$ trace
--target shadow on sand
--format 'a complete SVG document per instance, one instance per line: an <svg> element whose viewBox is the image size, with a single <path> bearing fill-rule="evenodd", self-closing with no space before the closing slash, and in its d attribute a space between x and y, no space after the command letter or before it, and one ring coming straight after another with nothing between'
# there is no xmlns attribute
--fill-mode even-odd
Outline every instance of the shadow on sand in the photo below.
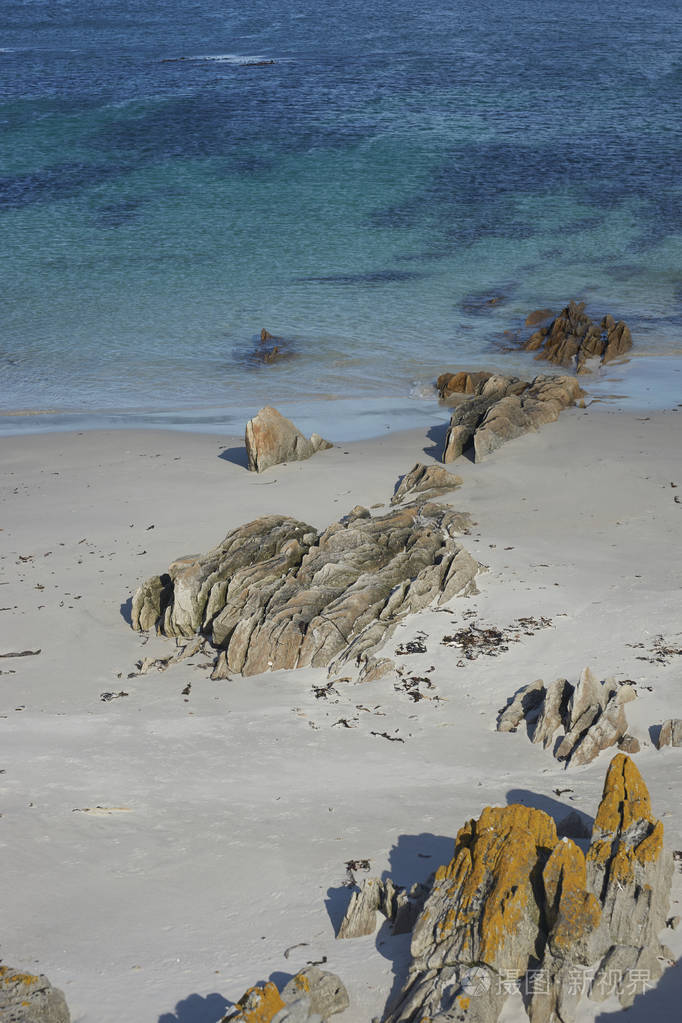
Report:
<svg viewBox="0 0 682 1023"><path fill-rule="evenodd" d="M204 996L194 993L176 1004L174 1012L161 1014L157 1023L217 1023L234 1003L228 1001L222 995L215 993Z"/></svg>
<svg viewBox="0 0 682 1023"><path fill-rule="evenodd" d="M223 450L218 456L221 459L232 463L245 469L248 469L248 460L245 446L235 446Z"/></svg>

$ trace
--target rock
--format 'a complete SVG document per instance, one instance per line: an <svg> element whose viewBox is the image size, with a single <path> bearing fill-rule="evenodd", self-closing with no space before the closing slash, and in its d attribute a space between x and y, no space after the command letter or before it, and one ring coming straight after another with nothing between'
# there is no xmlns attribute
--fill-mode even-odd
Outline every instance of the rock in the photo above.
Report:
<svg viewBox="0 0 682 1023"><path fill-rule="evenodd" d="M362 665L403 618L437 601L441 605L471 585L480 566L456 541L468 522L468 517L440 505L417 502L372 519L365 508L332 525L320 534L306 523L282 516L265 516L229 532L221 544L204 555L178 559L168 568L168 604L154 624L149 613L145 620L164 635L190 637L198 632L227 653L220 670L252 675L271 669L339 665L351 660ZM142 584L133 601L143 602L145 594L159 589L154 578Z"/></svg>
<svg viewBox="0 0 682 1023"><path fill-rule="evenodd" d="M284 417L274 408L266 406L246 424L245 437L249 471L261 472L273 465L308 459L317 451L332 448L332 444L314 432L309 440L296 428L292 422Z"/></svg>
<svg viewBox="0 0 682 1023"><path fill-rule="evenodd" d="M413 498L417 495L430 498L444 494L453 490L462 485L461 477L451 474L441 466L433 465L428 467L418 462L403 478L389 504L394 505L400 504L408 498Z"/></svg>
<svg viewBox="0 0 682 1023"><path fill-rule="evenodd" d="M70 1023L71 1018L64 995L59 989L53 988L46 976L27 973L2 965L0 969L0 1018L7 1023Z"/></svg>
<svg viewBox="0 0 682 1023"><path fill-rule="evenodd" d="M227 657L227 652L224 650L220 650L218 654L212 672L210 676L211 680L227 680L231 677L230 675Z"/></svg>
<svg viewBox="0 0 682 1023"><path fill-rule="evenodd" d="M624 706L637 696L632 685L619 685L614 681L597 682L586 667L575 686L560 678L546 687L541 679L519 690L506 708L498 712L497 731L515 731L524 719L532 729L532 743L541 743L545 749L552 746L556 758L574 766L589 763L603 750L622 742L627 732L627 723ZM639 743L630 736L630 750L639 751Z"/></svg>
<svg viewBox="0 0 682 1023"><path fill-rule="evenodd" d="M169 576L164 574L150 579L138 589L132 600L131 617L133 628L139 631L147 631L153 627L168 605L172 591L172 584Z"/></svg>
<svg viewBox="0 0 682 1023"><path fill-rule="evenodd" d="M663 724L660 731L657 742L657 749L661 749L665 746L670 745L677 747L682 746L682 719L668 719Z"/></svg>
<svg viewBox="0 0 682 1023"><path fill-rule="evenodd" d="M220 1023L325 1023L333 1015L344 1011L349 1005L348 994L342 982L336 975L319 969L315 966L310 966L297 973L279 993L275 983L269 982L248 989L228 1015Z"/></svg>
<svg viewBox="0 0 682 1023"><path fill-rule="evenodd" d="M572 301L548 325L540 328L522 345L525 350L537 352L536 358L543 359L566 367L575 368L579 374L588 371L587 363L591 360L598 359L602 365L622 356L633 347L631 333L624 321L617 322L608 314L598 324L585 313L585 304ZM526 321L526 327L543 321L535 318L537 314L530 314Z"/></svg>
<svg viewBox="0 0 682 1023"><path fill-rule="evenodd" d="M476 393L476 389L487 381L492 374L484 372L473 372L461 371L457 373L442 373L435 382L440 399L446 399L454 394L469 395Z"/></svg>
<svg viewBox="0 0 682 1023"><path fill-rule="evenodd" d="M349 1007L349 998L345 987L339 978L332 973L324 971L313 965L305 968L295 975L282 991L282 998L288 1005L294 1002L303 995L309 1000L310 1012L318 1015L321 1019L326 1020L333 1015L343 1012Z"/></svg>
<svg viewBox="0 0 682 1023"><path fill-rule="evenodd" d="M237 1012L224 1017L222 1023L253 1023L271 1023L280 1011L285 1008L285 1004L275 984L269 981L262 985L258 985L248 989L237 1002L235 1007Z"/></svg>
<svg viewBox="0 0 682 1023"><path fill-rule="evenodd" d="M640 752L641 748L641 744L637 738L631 735L626 733L618 743L618 749L627 754L634 754Z"/></svg>
<svg viewBox="0 0 682 1023"><path fill-rule="evenodd" d="M388 674L396 670L395 662L389 658L379 658L369 657L362 668L358 676L358 682L372 682L384 677Z"/></svg>
<svg viewBox="0 0 682 1023"><path fill-rule="evenodd" d="M546 689L542 680L537 680L530 685L519 690L507 707L500 712L496 729L501 732L515 732L522 720L532 720L533 711L541 706L546 697Z"/></svg>
<svg viewBox="0 0 682 1023"><path fill-rule="evenodd" d="M666 923L673 869L672 855L663 847L663 824L653 816L648 791L636 766L625 754L619 753L612 760L606 778L601 802L595 820L590 847L587 856L588 887L600 897L604 925L609 937L609 947L596 972L592 995L597 1000L602 1000L599 979L616 967L625 977L633 978L637 970L646 971L650 986L664 972L662 963L669 954L659 942L658 935ZM631 984L618 991L622 1006L630 1006L641 989Z"/></svg>
<svg viewBox="0 0 682 1023"><path fill-rule="evenodd" d="M498 376L488 376L486 380L476 386L472 397L463 401L453 409L441 461L448 463L460 456L468 445L473 443L474 460L479 461L507 441L557 419L561 411L575 402L583 393L574 377L537 377L531 382Z"/></svg>
<svg viewBox="0 0 682 1023"><path fill-rule="evenodd" d="M393 934L409 933L422 910L425 901L431 890L431 881L425 884L417 883L408 891L394 884L390 878L383 880L369 878L364 881L360 890L353 893L350 903L336 935L337 939L348 939L373 934L376 928L378 912L393 924Z"/></svg>
<svg viewBox="0 0 682 1023"><path fill-rule="evenodd" d="M672 859L662 845L662 824L652 816L647 790L634 764L623 754L617 754L609 767L587 857L569 837L559 838L553 821L545 812L520 805L487 808L459 830L451 863L440 867L412 932L410 968L405 982L392 1008L384 1017L386 1023L416 1023L423 1020L495 1023L510 992L519 984L526 993L525 1008L531 1023L572 1022L583 992L599 1000L598 980L607 972L621 1003L627 1007L648 981L647 969L655 980L661 973L667 955L656 935L665 925L672 875Z"/></svg>

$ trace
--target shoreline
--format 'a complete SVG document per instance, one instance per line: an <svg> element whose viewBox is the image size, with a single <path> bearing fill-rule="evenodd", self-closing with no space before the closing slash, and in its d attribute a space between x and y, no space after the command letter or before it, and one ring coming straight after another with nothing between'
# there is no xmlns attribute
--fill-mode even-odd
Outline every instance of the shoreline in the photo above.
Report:
<svg viewBox="0 0 682 1023"><path fill-rule="evenodd" d="M396 658L404 668L433 682L430 698L413 704L392 676L360 685L342 682L328 699L314 693L327 680L326 669L304 669L212 682L200 656L158 673L134 676L137 659L171 653L172 640L134 633L125 619L125 604L140 582L183 554L208 550L236 525L272 511L299 517L320 529L360 504L388 503L397 479L417 461L431 463L432 438L424 427L345 444L258 475L246 472L234 437L160 430L34 434L5 439L0 510L3 544L0 624L6 650L41 649L40 655L0 661L4 867L6 885L4 959L45 973L61 988L78 1023L114 1023L126 1014L140 1023L177 1023L189 1014L214 1019L254 981L292 974L308 960L321 960L345 982L352 1000L342 1023L363 1023L379 1014L406 961L409 939L382 932L348 942L334 940L334 927L348 900L344 865L349 859L369 858L372 876L387 872L403 885L423 878L450 854L457 829L487 805L524 801L560 817L574 808L590 816L599 800L609 750L585 767L566 769L524 735L495 732L496 712L519 687L535 679L575 678L589 664L598 676L635 679L639 698L627 707L630 728L643 744L636 757L671 848L682 848L681 751L654 749L648 729L681 712L678 657L649 663L652 643L659 633L679 647L679 572L674 556L682 521L677 412L652 413L646 417L598 404L564 411L556 422L510 442L478 465L461 458L447 467L464 478L462 487L444 499L474 519L464 547L488 568L477 579L478 593L410 617L386 643L386 656L422 634L427 651ZM442 636L471 620L506 629L526 615L551 622L494 657L482 655L462 666ZM677 971L673 966L653 993L661 1019L674 1018ZM648 1023L652 1012L645 996L627 1013L629 1023ZM616 1005L581 1004L579 1023L599 1018ZM664 936L676 956L682 954L680 929ZM508 1004L506 1023L525 1019L520 1003ZM676 872L672 898L682 902L681 874ZM380 732L397 733L405 742L386 742Z"/></svg>
<svg viewBox="0 0 682 1023"><path fill-rule="evenodd" d="M449 418L449 406L439 402L434 385L432 395L424 388L403 396L335 396L307 397L300 402L268 400L305 433L319 432L338 442L362 440L383 435L386 431L412 429L445 423ZM21 409L0 411L0 437L105 430L161 430L196 433L241 435L248 419L259 411L255 406L233 405L197 407L170 410L87 410ZM577 378L586 392L586 402L604 404L611 408L634 411L661 410L674 407L682 401L682 356L633 356ZM560 375L569 371L546 362L529 359L520 374L525 380L544 374ZM443 371L455 371L462 366L443 362Z"/></svg>

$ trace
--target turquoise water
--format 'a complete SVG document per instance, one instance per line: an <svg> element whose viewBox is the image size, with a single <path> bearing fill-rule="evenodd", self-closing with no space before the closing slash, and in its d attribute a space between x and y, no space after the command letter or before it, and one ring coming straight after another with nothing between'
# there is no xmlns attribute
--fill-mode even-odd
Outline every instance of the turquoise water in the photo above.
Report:
<svg viewBox="0 0 682 1023"><path fill-rule="evenodd" d="M41 0L3 0L0 22L0 260L2 271L0 338L0 410L54 410L50 426L67 414L88 425L144 420L176 425L239 421L265 403L316 410L322 427L329 398L348 400L346 416L358 408L402 407L418 417L431 399L433 378L445 368L486 366L526 373L538 368L528 357L506 351L505 331L518 329L528 311L581 297L596 314L609 311L631 323L639 355L668 356L682 352L681 108L680 3L503 2L418 5L406 2L299 4L257 0L238 13L217 2ZM292 359L264 367L251 358L262 326L289 343ZM29 417L11 417L0 429L29 429Z"/></svg>

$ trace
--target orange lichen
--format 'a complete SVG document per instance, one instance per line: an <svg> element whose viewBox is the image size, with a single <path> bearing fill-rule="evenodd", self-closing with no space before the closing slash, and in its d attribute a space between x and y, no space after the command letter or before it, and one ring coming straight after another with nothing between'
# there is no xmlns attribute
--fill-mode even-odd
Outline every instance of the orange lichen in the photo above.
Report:
<svg viewBox="0 0 682 1023"><path fill-rule="evenodd" d="M276 986L270 981L261 986L255 986L247 990L237 1004L240 1012L231 1019L231 1023L270 1023L273 1018L285 1005Z"/></svg>
<svg viewBox="0 0 682 1023"><path fill-rule="evenodd" d="M17 983L29 986L40 982L40 977L26 973L13 971L8 967L4 966L0 966L0 983L4 986Z"/></svg>
<svg viewBox="0 0 682 1023"><path fill-rule="evenodd" d="M470 1002L470 998L467 996L458 996L457 1001L458 1007L463 1011L469 1010Z"/></svg>
<svg viewBox="0 0 682 1023"><path fill-rule="evenodd" d="M658 860L663 847L663 825L652 814L648 790L636 766L627 755L620 753L613 758L606 776L602 798L595 820L592 843L587 855L588 862L605 869L610 860L610 877L620 883L633 881L636 862L642 865ZM628 845L621 836L629 827L639 822L646 822L651 829L636 846Z"/></svg>
<svg viewBox="0 0 682 1023"><path fill-rule="evenodd" d="M293 979L294 983L298 989L303 991L307 993L310 991L310 982L308 977L301 973L298 973Z"/></svg>
<svg viewBox="0 0 682 1023"><path fill-rule="evenodd" d="M559 948L568 950L572 944L598 926L601 918L601 907L595 896L586 890L586 862L582 852L571 840L565 839L556 845L543 871L543 880L552 930L552 940Z"/></svg>
<svg viewBox="0 0 682 1023"><path fill-rule="evenodd" d="M437 940L441 940L453 929L476 924L480 915L480 960L491 964L500 950L506 937L512 933L533 900L529 876L538 861L538 849L551 851L558 841L554 821L544 812L517 804L506 807L486 807L477 821L471 820L461 828L457 836L454 856L450 864L439 871L437 879L453 881L449 890L458 900L457 914L450 910L438 929ZM466 935L462 938L466 947L471 943ZM485 902L481 913L481 896Z"/></svg>

